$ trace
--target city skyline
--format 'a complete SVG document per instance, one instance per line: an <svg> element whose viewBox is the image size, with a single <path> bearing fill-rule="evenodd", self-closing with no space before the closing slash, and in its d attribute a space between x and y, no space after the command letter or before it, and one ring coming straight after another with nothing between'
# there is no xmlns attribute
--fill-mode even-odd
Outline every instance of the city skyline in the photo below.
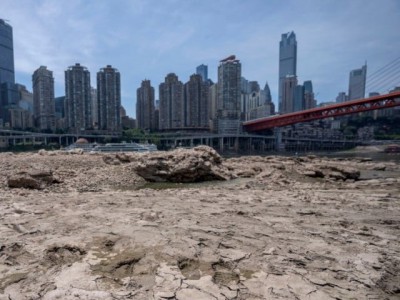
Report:
<svg viewBox="0 0 400 300"><path fill-rule="evenodd" d="M398 1L385 0L380 2L368 1L310 1L304 2L288 1L283 4L277 1L253 1L251 5L237 1L222 1L217 3L204 1L194 9L190 2L178 1L157 3L152 1L121 1L111 6L107 1L88 2L74 0L62 4L51 1L21 1L18 6L12 0L5 0L2 4L2 18L8 20L14 31L14 54L16 82L26 85L31 90L31 75L41 64L54 71L56 97L64 95L64 71L71 65L78 63L86 66L93 74L104 65L112 64L121 71L122 103L130 116L135 116L136 89L144 78L148 78L157 86L162 82L167 74L173 72L185 83L196 70L196 66L203 64L208 66L209 78L216 82L218 62L222 58L235 53L242 62L242 76L249 80L256 80L263 86L267 80L270 86L273 102L277 105L279 52L279 41L282 33L294 31L298 42L297 73L300 81L312 80L316 97L320 102L333 100L340 91L347 91L349 71L359 67L367 59L369 72L373 72L397 57L400 44L398 37L400 5ZM93 76L91 86L96 86Z"/></svg>

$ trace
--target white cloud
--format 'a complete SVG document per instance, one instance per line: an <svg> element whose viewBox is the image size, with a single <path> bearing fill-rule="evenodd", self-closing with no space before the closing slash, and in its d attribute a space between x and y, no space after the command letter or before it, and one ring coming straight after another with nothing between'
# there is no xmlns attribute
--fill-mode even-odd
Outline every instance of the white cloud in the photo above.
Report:
<svg viewBox="0 0 400 300"><path fill-rule="evenodd" d="M252 80L258 80L262 87L268 79L275 101L278 78L278 53L279 41L282 33L294 30L298 41L298 74L300 81L312 79L320 100L332 100L338 92L347 90L348 71L360 67L367 58L371 72L400 55L400 40L398 36L400 5L397 0L368 1L362 0L342 0L272 1L256 0L243 2L238 0L200 1L168 0L164 1L148 0L89 1L77 0L62 1L44 0L2 0L2 18L9 19L14 30L14 40L16 77L27 78L42 64L54 71L58 94L63 93L64 69L78 61L92 72L92 82L95 83L95 73L103 66L111 64L119 69L121 73L124 103L130 114L134 111L136 90L143 78L150 78L157 92L158 86L168 72L174 72L185 82L198 64L208 64L210 77L216 81L218 60L228 55L235 53L242 62L243 75ZM21 82L30 88L31 82Z"/></svg>

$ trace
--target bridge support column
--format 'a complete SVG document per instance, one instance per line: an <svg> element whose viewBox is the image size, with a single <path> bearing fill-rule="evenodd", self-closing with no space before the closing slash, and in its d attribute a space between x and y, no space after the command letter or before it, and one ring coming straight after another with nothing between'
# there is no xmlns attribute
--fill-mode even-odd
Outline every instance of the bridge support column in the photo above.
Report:
<svg viewBox="0 0 400 300"><path fill-rule="evenodd" d="M235 139L234 142L234 149L237 154L239 151L239 137L237 136L233 138Z"/></svg>
<svg viewBox="0 0 400 300"><path fill-rule="evenodd" d="M224 150L224 139L222 136L219 140L219 147L221 154Z"/></svg>
<svg viewBox="0 0 400 300"><path fill-rule="evenodd" d="M283 146L282 141L282 133L280 129L281 128L276 128L274 129L275 143L275 149L276 151L280 151L281 150Z"/></svg>

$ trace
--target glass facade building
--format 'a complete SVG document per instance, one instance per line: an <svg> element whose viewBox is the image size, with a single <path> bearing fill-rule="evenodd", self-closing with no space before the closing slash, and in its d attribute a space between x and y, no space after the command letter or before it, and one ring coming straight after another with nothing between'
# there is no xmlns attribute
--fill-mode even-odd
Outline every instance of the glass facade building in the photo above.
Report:
<svg viewBox="0 0 400 300"><path fill-rule="evenodd" d="M6 20L0 19L0 124L5 125L10 125L9 109L17 107L18 101L18 92L17 87L15 84L14 58L13 47L13 31L11 26L4 21Z"/></svg>
<svg viewBox="0 0 400 300"><path fill-rule="evenodd" d="M201 76L203 81L206 82L208 79L208 66L203 64L199 65L196 69L196 74L200 75Z"/></svg>
<svg viewBox="0 0 400 300"><path fill-rule="evenodd" d="M283 95L284 83L287 76L297 76L297 45L296 36L293 31L288 33L282 34L280 43L279 48L279 83L278 90L279 112L284 113L288 111L284 111L284 106L282 96Z"/></svg>
<svg viewBox="0 0 400 300"><path fill-rule="evenodd" d="M5 20L0 19L0 83L6 83L4 82L15 84L14 64L13 41L13 34L12 27L4 21Z"/></svg>
<svg viewBox="0 0 400 300"><path fill-rule="evenodd" d="M358 69L352 70L349 75L349 83L348 100L350 100L361 99L365 97L366 79L367 67L365 64L362 68Z"/></svg>

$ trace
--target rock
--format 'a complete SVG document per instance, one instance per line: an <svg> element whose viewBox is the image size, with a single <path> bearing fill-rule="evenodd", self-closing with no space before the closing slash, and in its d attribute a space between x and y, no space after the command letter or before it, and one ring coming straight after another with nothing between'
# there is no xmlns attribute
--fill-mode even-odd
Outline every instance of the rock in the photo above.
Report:
<svg viewBox="0 0 400 300"><path fill-rule="evenodd" d="M212 180L227 180L233 178L233 173L229 171L227 167L222 164L222 159L214 149L207 146L201 146L191 149L180 149L170 152L149 153L140 157L138 163L134 168L138 175L139 175L148 181L155 182L198 182Z"/></svg>
<svg viewBox="0 0 400 300"><path fill-rule="evenodd" d="M117 153L119 154L115 154L117 155L115 156L117 160L123 163L129 163L130 161L130 157L125 153Z"/></svg>
<svg viewBox="0 0 400 300"><path fill-rule="evenodd" d="M339 172L333 171L329 173L328 172L328 177L331 178L335 179L336 180L344 180L346 179L346 175L345 177L342 173Z"/></svg>
<svg viewBox="0 0 400 300"><path fill-rule="evenodd" d="M255 174L254 170L242 170L244 171L239 171L237 174L237 176L245 178L250 178L255 176Z"/></svg>
<svg viewBox="0 0 400 300"><path fill-rule="evenodd" d="M264 251L263 254L266 255L276 255L277 253L277 252L276 248L272 247L269 249Z"/></svg>
<svg viewBox="0 0 400 300"><path fill-rule="evenodd" d="M41 189L48 185L61 182L59 179L55 178L50 170L40 170L35 169L27 171L21 171L16 174L9 177L7 181L8 187L13 188Z"/></svg>
<svg viewBox="0 0 400 300"><path fill-rule="evenodd" d="M41 189L43 188L41 184L40 180L36 179L32 177L27 174L21 174L19 175L15 175L10 177L7 181L8 187L13 188L18 188L37 189Z"/></svg>
<svg viewBox="0 0 400 300"><path fill-rule="evenodd" d="M216 299L216 298L210 295L205 292L195 289L180 289L176 294L176 299L179 300L189 300L193 299L204 300L209 300Z"/></svg>
<svg viewBox="0 0 400 300"><path fill-rule="evenodd" d="M345 179L351 179L358 180L360 176L360 171L354 168L345 166L337 165L333 165L335 166L327 166L326 168L334 172L338 172L342 174L343 175Z"/></svg>
<svg viewBox="0 0 400 300"><path fill-rule="evenodd" d="M41 181L49 184L56 183L60 183L60 180L56 179L53 175L52 171L48 170L32 170L28 172L28 175L33 178L37 179Z"/></svg>
<svg viewBox="0 0 400 300"><path fill-rule="evenodd" d="M371 162L372 160L372 158L366 157L364 158L359 158L359 161L362 162Z"/></svg>
<svg viewBox="0 0 400 300"><path fill-rule="evenodd" d="M324 176L323 172L320 170L316 168L308 168L304 170L301 170L299 173L305 176L316 178L323 178Z"/></svg>
<svg viewBox="0 0 400 300"><path fill-rule="evenodd" d="M82 155L84 152L84 150L80 148L76 148L74 149L68 150L68 153L71 154Z"/></svg>
<svg viewBox="0 0 400 300"><path fill-rule="evenodd" d="M44 149L40 149L38 152L39 155L47 155L47 151Z"/></svg>
<svg viewBox="0 0 400 300"><path fill-rule="evenodd" d="M113 157L109 155L105 155L104 157L103 155L103 160L106 164L111 165L120 165L121 163L122 162L115 157Z"/></svg>
<svg viewBox="0 0 400 300"><path fill-rule="evenodd" d="M236 249L223 249L219 251L220 256L223 262L224 261L234 261L236 262L248 257L249 257L250 254Z"/></svg>
<svg viewBox="0 0 400 300"><path fill-rule="evenodd" d="M167 299L171 299L175 298L175 293L173 292L157 292L155 295L155 299L158 300Z"/></svg>
<svg viewBox="0 0 400 300"><path fill-rule="evenodd" d="M375 164L377 165L373 166L372 170L381 171L385 171L386 169L386 165L382 164Z"/></svg>

